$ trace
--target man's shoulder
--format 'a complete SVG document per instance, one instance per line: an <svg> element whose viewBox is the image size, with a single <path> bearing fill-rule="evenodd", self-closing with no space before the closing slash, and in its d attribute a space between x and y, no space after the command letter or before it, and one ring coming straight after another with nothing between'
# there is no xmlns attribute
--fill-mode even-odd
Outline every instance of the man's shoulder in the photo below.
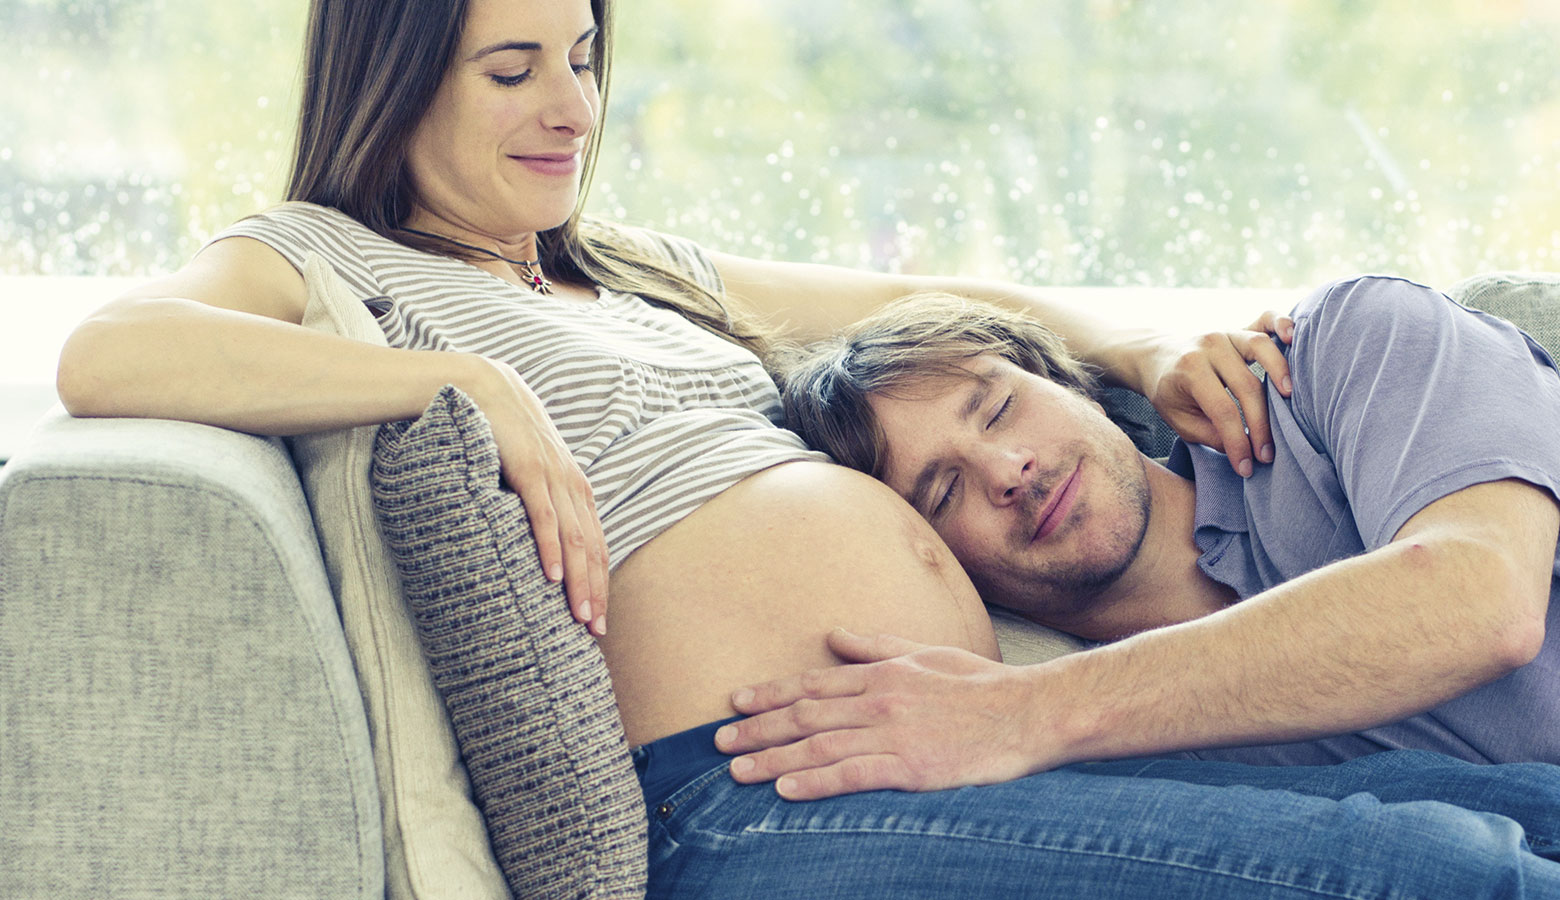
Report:
<svg viewBox="0 0 1560 900"><path fill-rule="evenodd" d="M1333 332L1343 329L1350 331L1404 321L1422 322L1460 308L1457 303L1438 290L1402 277L1382 275L1357 275L1322 286L1294 307L1292 314L1298 324Z"/></svg>
<svg viewBox="0 0 1560 900"><path fill-rule="evenodd" d="M1295 335L1287 354L1296 386L1314 376L1327 380L1363 365L1375 371L1408 365L1407 371L1438 354L1451 334L1474 325L1475 315L1438 290L1397 276L1362 275L1336 281L1320 288L1294 307Z"/></svg>

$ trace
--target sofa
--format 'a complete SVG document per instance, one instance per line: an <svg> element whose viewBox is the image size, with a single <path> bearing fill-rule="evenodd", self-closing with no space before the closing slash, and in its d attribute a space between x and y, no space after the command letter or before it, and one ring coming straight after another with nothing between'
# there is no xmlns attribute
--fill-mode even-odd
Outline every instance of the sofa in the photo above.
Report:
<svg viewBox="0 0 1560 900"><path fill-rule="evenodd" d="M391 797L385 768L409 764L386 757L386 734L370 721L385 702L344 622L343 567L331 564L317 528L326 501L304 489L293 443L173 420L73 419L58 408L43 419L0 475L0 898L506 897L511 893L486 843L471 796L458 756L432 776L403 771ZM1471 278L1449 291L1456 300L1512 318L1549 348L1560 347L1560 278L1498 274ZM1032 662L1079 648L1077 641L999 614L999 636L1009 661ZM1120 415L1141 420L1140 446L1161 457L1169 433L1140 399L1117 396ZM454 752L430 741L405 748L410 761ZM443 793L450 809L412 802L415 792ZM464 836L431 841L418 830L435 819L429 830ZM423 690L390 689L389 703Z"/></svg>

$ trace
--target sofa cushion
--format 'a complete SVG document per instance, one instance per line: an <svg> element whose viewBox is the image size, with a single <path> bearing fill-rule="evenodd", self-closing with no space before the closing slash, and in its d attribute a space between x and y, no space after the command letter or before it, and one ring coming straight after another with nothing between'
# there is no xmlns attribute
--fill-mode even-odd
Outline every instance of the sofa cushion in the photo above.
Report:
<svg viewBox="0 0 1560 900"><path fill-rule="evenodd" d="M453 896L475 900L507 900L510 893L488 843L486 828L473 799L448 718L422 655L394 564L375 523L369 477L376 425L292 437L288 442L304 488L368 715L383 818L387 895L390 900L429 900ZM303 325L313 329L379 345L387 342L363 301L319 255L310 255L303 266L308 298Z"/></svg>
<svg viewBox="0 0 1560 900"><path fill-rule="evenodd" d="M372 471L376 504L437 685L444 698L499 861L515 894L526 898L642 897L646 874L646 818L642 795L630 760L605 661L594 640L568 611L561 585L545 579L522 501L502 485L497 448L486 420L469 398L454 387L445 387L418 420L381 426Z"/></svg>

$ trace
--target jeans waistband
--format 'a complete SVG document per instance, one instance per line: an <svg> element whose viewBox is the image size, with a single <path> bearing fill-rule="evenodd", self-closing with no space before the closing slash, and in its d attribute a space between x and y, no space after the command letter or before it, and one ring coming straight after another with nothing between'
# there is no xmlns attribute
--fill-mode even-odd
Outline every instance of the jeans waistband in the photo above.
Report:
<svg viewBox="0 0 1560 900"><path fill-rule="evenodd" d="M732 759L717 749L714 742L714 733L722 726L743 717L737 716L712 722L670 735L635 748L632 752L632 757L648 806L656 806L692 779Z"/></svg>

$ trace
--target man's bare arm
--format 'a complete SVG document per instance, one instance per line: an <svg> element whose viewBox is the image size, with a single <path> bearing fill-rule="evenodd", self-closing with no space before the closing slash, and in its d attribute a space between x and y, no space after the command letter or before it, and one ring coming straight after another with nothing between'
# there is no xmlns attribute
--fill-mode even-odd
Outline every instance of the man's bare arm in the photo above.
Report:
<svg viewBox="0 0 1560 900"><path fill-rule="evenodd" d="M785 777L778 786L784 796L801 799L879 788L923 790L1004 780L1082 760L1126 757L1200 747L1286 742L1357 730L1414 715L1491 681L1530 661L1541 647L1560 518L1560 508L1549 493L1522 481L1508 480L1469 487L1432 503L1409 520L1386 547L1317 570L1203 619L1145 633L1103 648L1024 668L999 666L947 648L918 648L895 639L831 635L831 645L846 659L867 663L803 674L737 693L733 705L753 717L722 730L720 748L745 755L733 761L733 774L745 783Z"/></svg>

